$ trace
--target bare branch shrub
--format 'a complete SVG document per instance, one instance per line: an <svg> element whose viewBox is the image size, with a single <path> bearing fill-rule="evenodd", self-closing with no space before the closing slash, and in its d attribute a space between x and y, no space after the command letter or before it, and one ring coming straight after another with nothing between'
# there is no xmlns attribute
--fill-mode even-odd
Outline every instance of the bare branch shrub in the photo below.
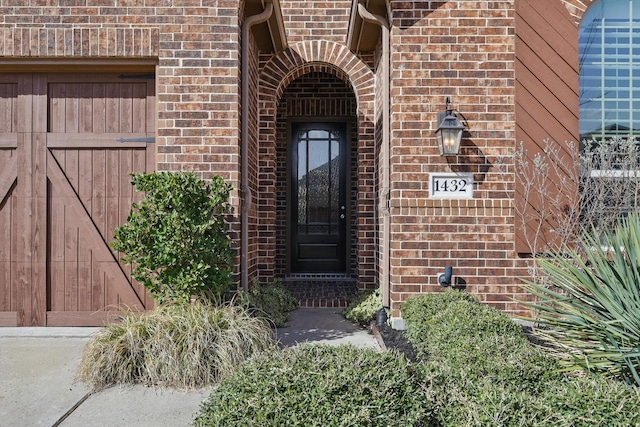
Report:
<svg viewBox="0 0 640 427"><path fill-rule="evenodd" d="M519 193L514 199L514 205L519 225L531 254L540 255L550 250L567 246L574 248L583 233L595 230L600 233L614 228L618 220L632 211L638 211L640 206L640 146L637 140L617 138L605 141L584 141L579 148L573 141L563 145L551 140L545 140L541 151L531 154L521 143L514 155L514 167Z"/></svg>

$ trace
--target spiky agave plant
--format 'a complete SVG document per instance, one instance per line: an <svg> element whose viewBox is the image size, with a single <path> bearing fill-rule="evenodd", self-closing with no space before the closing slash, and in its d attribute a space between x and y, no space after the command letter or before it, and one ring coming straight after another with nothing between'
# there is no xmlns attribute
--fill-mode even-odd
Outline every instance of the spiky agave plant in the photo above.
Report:
<svg viewBox="0 0 640 427"><path fill-rule="evenodd" d="M580 239L582 257L574 250L568 249L562 253L554 253L539 262L548 281L546 285L528 281L525 287L538 298L535 302L522 302L537 314L535 321L544 326L536 331L557 346L567 358L563 361L571 368L579 367L591 372L618 377L630 384L640 385L640 218L636 212L619 222L614 230L601 233L594 230Z"/></svg>

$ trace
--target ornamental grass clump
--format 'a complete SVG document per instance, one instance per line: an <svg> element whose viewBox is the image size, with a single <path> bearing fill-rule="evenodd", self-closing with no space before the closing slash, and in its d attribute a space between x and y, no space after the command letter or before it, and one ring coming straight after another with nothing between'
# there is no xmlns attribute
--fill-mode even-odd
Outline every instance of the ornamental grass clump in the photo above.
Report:
<svg viewBox="0 0 640 427"><path fill-rule="evenodd" d="M543 284L530 282L524 287L538 298L535 302L522 302L537 314L535 321L544 326L535 330L541 337L557 346L562 356L562 362L569 369L581 368L589 372L615 377L629 384L640 385L640 218L637 212L620 221L613 231L598 232L594 228L591 233L583 235L576 250L567 247L564 251L550 254L548 258L539 259L539 263L547 280Z"/></svg>
<svg viewBox="0 0 640 427"><path fill-rule="evenodd" d="M199 301L193 304L164 305L146 313L128 315L119 323L107 325L91 338L84 349L77 375L78 379L86 383L95 391L114 384L138 384L185 389L200 388L214 383L232 372L242 361L259 352L278 348L268 322L251 315L245 308L233 304L213 305Z"/></svg>
<svg viewBox="0 0 640 427"><path fill-rule="evenodd" d="M275 426L409 426L432 425L432 411L427 402L423 401L422 384L414 372L414 368L400 353L358 348L352 345L333 346L318 344L301 344L295 347L272 353L263 353L247 361L232 375L224 379L201 406L200 413L195 422L195 426L255 426L264 427Z"/></svg>

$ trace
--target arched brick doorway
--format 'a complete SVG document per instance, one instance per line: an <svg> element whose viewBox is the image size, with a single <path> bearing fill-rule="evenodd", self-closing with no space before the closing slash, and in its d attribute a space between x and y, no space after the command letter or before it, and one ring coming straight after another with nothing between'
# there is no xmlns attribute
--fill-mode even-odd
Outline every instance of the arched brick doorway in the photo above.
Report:
<svg viewBox="0 0 640 427"><path fill-rule="evenodd" d="M343 46L326 42L318 43L296 44L266 64L261 74L259 110L261 114L259 137L259 193L257 197L261 212L258 221L259 258L257 275L263 282L286 277L299 272L294 261L295 252L292 248L291 209L292 194L291 175L292 168L291 131L293 123L342 123L346 132L346 161L343 189L346 196L344 208L346 225L345 238L345 263L342 269L330 268L324 273L356 280L360 288L371 288L377 285L375 236L376 232L376 174L373 111L373 75L370 69ZM318 275L322 269L312 269L311 274Z"/></svg>

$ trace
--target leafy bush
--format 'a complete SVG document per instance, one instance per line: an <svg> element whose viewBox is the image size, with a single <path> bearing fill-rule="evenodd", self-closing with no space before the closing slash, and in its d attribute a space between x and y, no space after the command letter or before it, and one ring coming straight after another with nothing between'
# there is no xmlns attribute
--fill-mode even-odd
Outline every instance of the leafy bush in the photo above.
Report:
<svg viewBox="0 0 640 427"><path fill-rule="evenodd" d="M195 423L196 426L367 426L398 426L429 425L432 413L423 400L419 378L414 375L413 368L404 357L394 352L381 353L371 349L362 349L351 345L333 346L313 344L302 344L279 352L261 354L242 364L238 371L221 382L215 389L209 399L202 404L200 414Z"/></svg>
<svg viewBox="0 0 640 427"><path fill-rule="evenodd" d="M108 325L91 338L84 349L78 372L78 379L89 384L95 390L114 384L138 383L157 386L184 388L197 388L211 384L233 371L238 364L257 352L277 348L271 328L263 320L253 317L242 307L228 304L215 306L199 301L193 304L182 304L161 306L152 311L138 315L129 315L122 319L121 323Z"/></svg>
<svg viewBox="0 0 640 427"><path fill-rule="evenodd" d="M276 327L283 327L287 319L287 312L294 310L298 307L298 302L280 281L276 281L269 284L263 285L257 282L253 284L248 292L239 292L239 301L247 307L254 314L265 317Z"/></svg>
<svg viewBox="0 0 640 427"><path fill-rule="evenodd" d="M343 314L347 320L363 325L367 325L375 318L378 311L383 306L382 301L382 297L380 288L373 290L360 290L356 298L350 302L347 308L344 309Z"/></svg>
<svg viewBox="0 0 640 427"><path fill-rule="evenodd" d="M152 297L160 301L187 302L195 295L219 300L230 285L232 255L229 239L225 230L225 216L230 212L229 197L230 187L219 177L214 177L208 184L192 173L164 173L132 174L132 182L136 190L145 192L145 198L134 205L126 223L115 230L115 239L112 243L113 248L124 253L123 262L133 264L132 276L147 288Z"/></svg>
<svg viewBox="0 0 640 427"><path fill-rule="evenodd" d="M614 231L599 233L594 229L591 234L584 234L580 241L580 252L585 254L583 259L576 250L566 248L566 252L551 254L549 258L538 260L552 287L529 282L525 288L537 297L537 301L523 304L538 312L536 321L547 327L536 331L544 338L558 345L563 351L566 364L592 372L618 377L629 383L640 385L640 216L633 214L618 224Z"/></svg>
<svg viewBox="0 0 640 427"><path fill-rule="evenodd" d="M512 383L522 389L536 389L542 380L552 375L556 366L555 359L541 350L532 346L522 332L522 328L501 312L480 302L473 296L465 292L454 290L449 290L439 293L421 295L410 299L401 306L402 313L407 325L406 335L418 353L418 357L426 362L452 367L451 372L457 380L472 382L483 379L489 379L494 383L507 384Z"/></svg>
<svg viewBox="0 0 640 427"><path fill-rule="evenodd" d="M576 377L561 375L556 359L530 344L518 326L502 313L477 301L473 296L463 292L448 290L441 293L423 295L409 299L401 308L408 327L406 334L418 352L422 362L416 368L424 384L424 399L435 414L435 426L517 426L640 425L640 413L635 409L640 403L640 389L627 387L622 383L584 376Z"/></svg>
<svg viewBox="0 0 640 427"><path fill-rule="evenodd" d="M640 412L636 409L640 403L640 397L637 389L632 389L619 382L605 380L601 378L581 377L559 377L542 383L538 390L531 390L515 387L511 384L497 384L488 378L471 381L453 380L452 373L442 366L425 363L419 366L423 371L424 384L430 384L425 390L425 399L437 413L435 425L443 427L478 426L519 426L523 427L538 426L640 426Z"/></svg>

